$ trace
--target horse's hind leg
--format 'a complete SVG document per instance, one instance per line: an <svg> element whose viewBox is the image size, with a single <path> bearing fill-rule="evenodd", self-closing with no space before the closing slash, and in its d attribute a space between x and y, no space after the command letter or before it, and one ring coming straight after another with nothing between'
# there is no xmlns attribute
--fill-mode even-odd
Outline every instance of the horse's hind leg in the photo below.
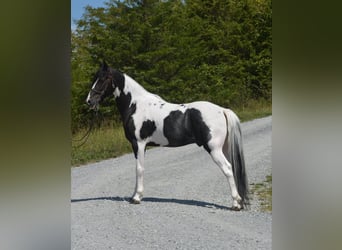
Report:
<svg viewBox="0 0 342 250"><path fill-rule="evenodd" d="M219 166L222 171L227 178L230 187L233 200L233 204L232 208L235 210L240 210L241 208L240 201L241 203L241 198L238 193L235 181L233 174L232 166L226 158L222 151L223 150L219 147L220 148L215 148L211 150L210 154L215 163Z"/></svg>
<svg viewBox="0 0 342 250"><path fill-rule="evenodd" d="M143 196L143 189L144 191L143 184L144 162L145 146L147 146L143 143L139 143L139 141L136 145L137 149L136 147L135 149L133 145L134 150L136 159L136 182L135 191L132 197L131 202L135 204L139 204L140 203Z"/></svg>

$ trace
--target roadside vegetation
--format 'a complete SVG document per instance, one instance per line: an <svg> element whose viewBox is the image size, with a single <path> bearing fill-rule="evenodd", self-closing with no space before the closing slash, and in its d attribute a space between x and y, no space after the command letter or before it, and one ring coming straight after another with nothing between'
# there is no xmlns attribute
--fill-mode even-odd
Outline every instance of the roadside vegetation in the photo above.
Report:
<svg viewBox="0 0 342 250"><path fill-rule="evenodd" d="M267 175L265 181L260 183L251 184L252 188L251 187L251 192L253 195L254 197L255 195L260 202L262 212L263 211L271 212L272 210L272 175Z"/></svg>
<svg viewBox="0 0 342 250"><path fill-rule="evenodd" d="M77 166L83 164L94 162L110 158L114 158L122 155L126 153L131 153L132 151L130 144L125 137L123 129L121 125L112 123L113 124L107 124L102 127L96 128L92 130L87 140L83 145L78 146L84 142L73 142L73 145L71 155L71 166ZM80 129L72 138L80 138L84 136L87 131L87 129Z"/></svg>

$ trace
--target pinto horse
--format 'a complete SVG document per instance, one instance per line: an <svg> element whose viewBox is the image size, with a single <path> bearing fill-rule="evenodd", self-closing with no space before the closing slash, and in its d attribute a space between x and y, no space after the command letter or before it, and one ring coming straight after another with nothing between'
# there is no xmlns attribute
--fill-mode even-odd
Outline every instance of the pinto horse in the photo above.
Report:
<svg viewBox="0 0 342 250"><path fill-rule="evenodd" d="M183 104L175 104L167 102L157 95L150 93L129 76L117 70L113 69L104 62L96 73L93 84L85 102L93 109L98 109L100 102L107 96L114 95L115 100L122 119L125 135L132 147L136 161L136 184L135 191L131 199L132 203L139 204L143 196L144 155L147 145L155 146L176 147L194 143L204 148L208 152L227 178L233 200L232 210L239 210L249 204L248 192L248 184L242 144L242 138L239 119L232 110L224 108L209 102L202 101Z"/></svg>

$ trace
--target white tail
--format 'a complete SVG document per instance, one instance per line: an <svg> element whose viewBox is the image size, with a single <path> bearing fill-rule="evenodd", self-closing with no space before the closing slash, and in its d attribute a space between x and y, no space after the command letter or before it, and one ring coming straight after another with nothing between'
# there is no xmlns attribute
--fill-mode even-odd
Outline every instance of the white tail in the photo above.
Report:
<svg viewBox="0 0 342 250"><path fill-rule="evenodd" d="M248 181L245 167L245 163L243 150L242 137L240 123L239 119L233 111L228 109L223 110L227 120L228 133L227 140L228 149L227 154L228 158L227 160L231 163L233 171L235 181L237 188L239 194L242 199L241 203L247 207L249 203L249 192Z"/></svg>

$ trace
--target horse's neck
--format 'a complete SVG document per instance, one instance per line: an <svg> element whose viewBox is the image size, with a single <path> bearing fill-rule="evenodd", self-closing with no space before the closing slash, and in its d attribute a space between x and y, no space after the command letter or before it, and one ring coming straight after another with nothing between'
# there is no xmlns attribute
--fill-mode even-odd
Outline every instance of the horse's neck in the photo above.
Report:
<svg viewBox="0 0 342 250"><path fill-rule="evenodd" d="M125 82L124 93L126 94L130 93L132 97L133 100L135 100L146 97L146 96L151 95L151 93L144 89L142 86L129 76L125 74L124 76L125 78Z"/></svg>
<svg viewBox="0 0 342 250"><path fill-rule="evenodd" d="M122 117L123 122L126 122L129 117L135 112L137 103L138 102L147 98L157 98L152 94L146 90L139 84L129 76L124 74L124 84L123 89L121 89L120 93L117 93L116 100L117 106Z"/></svg>

